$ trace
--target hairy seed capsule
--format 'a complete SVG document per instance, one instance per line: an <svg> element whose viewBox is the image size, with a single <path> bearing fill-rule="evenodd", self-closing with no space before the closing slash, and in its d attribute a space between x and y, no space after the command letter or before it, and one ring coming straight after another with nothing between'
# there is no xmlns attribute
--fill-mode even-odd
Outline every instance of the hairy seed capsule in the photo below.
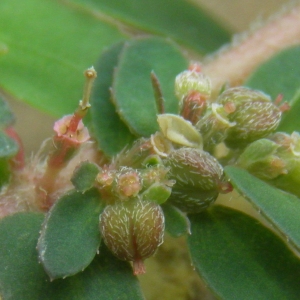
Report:
<svg viewBox="0 0 300 300"><path fill-rule="evenodd" d="M239 106L236 111L229 116L230 121L236 123L236 125L228 130L228 135L225 141L228 146L234 148L239 147L243 147L248 144L258 139L265 137L274 131L278 126L280 122L281 118L281 111L271 102L247 102L249 103L244 103Z"/></svg>
<svg viewBox="0 0 300 300"><path fill-rule="evenodd" d="M211 82L209 78L204 74L201 72L196 71L198 70L187 70L177 75L175 81L175 91L176 95L180 101L192 91L195 91L207 96L210 96L211 92Z"/></svg>
<svg viewBox="0 0 300 300"><path fill-rule="evenodd" d="M271 98L267 95L259 91L250 89L245 87L239 87L235 88L231 88L222 93L218 98L218 102L224 106L224 108L228 113L228 120L231 122L236 124L227 131L227 137L225 141L227 145L232 148L243 148L248 144L258 139L265 137L274 131L278 126L281 119L281 112L279 108L271 102Z"/></svg>
<svg viewBox="0 0 300 300"><path fill-rule="evenodd" d="M169 178L176 180L176 182L172 189L172 193L169 199L175 205L184 211L191 212L199 212L207 208L217 197L220 192L224 193L230 191L230 189L225 190L223 185L227 185L223 178L223 169L216 159L208 153L199 149L187 148L180 148L180 149L172 151L169 156L164 162L166 166L170 168Z"/></svg>
<svg viewBox="0 0 300 300"><path fill-rule="evenodd" d="M115 256L122 260L133 262L134 275L146 273L145 272L143 261L154 254L159 245L161 245L163 241L164 227L164 216L161 207L154 202L137 200L132 200L127 202L121 202L114 205L108 205L100 216L100 230L105 243Z"/></svg>

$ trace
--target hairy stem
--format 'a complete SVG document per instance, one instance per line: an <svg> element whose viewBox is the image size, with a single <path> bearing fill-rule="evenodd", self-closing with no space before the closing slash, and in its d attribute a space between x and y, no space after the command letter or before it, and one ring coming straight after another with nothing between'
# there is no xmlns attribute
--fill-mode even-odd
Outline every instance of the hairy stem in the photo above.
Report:
<svg viewBox="0 0 300 300"><path fill-rule="evenodd" d="M228 83L232 86L236 86L242 84L249 75L263 62L280 51L286 48L300 43L300 4L297 5L275 17L260 28L253 32L251 32L239 42L237 36L238 45L234 42L227 47L222 49L216 55L207 58L203 66L203 72L207 74L212 80L214 93L218 93L224 83Z"/></svg>

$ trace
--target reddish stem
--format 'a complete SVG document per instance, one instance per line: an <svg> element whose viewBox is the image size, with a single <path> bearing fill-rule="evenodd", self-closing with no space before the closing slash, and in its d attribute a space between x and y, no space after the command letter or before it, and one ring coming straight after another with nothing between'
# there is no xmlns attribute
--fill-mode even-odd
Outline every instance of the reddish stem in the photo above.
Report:
<svg viewBox="0 0 300 300"><path fill-rule="evenodd" d="M297 4L291 9L268 22L263 26L254 32L250 32L246 38L241 39L240 43L231 45L224 50L223 49L213 57L209 57L203 66L203 72L212 78L212 80L214 93L217 94L224 83L228 83L232 86L236 86L242 84L245 79L250 75L252 71L263 62L280 51L290 46L299 44L300 40L300 4Z"/></svg>
<svg viewBox="0 0 300 300"><path fill-rule="evenodd" d="M139 258L134 261L133 262L133 271L134 275L138 275L145 274L146 272L145 266L143 260Z"/></svg>

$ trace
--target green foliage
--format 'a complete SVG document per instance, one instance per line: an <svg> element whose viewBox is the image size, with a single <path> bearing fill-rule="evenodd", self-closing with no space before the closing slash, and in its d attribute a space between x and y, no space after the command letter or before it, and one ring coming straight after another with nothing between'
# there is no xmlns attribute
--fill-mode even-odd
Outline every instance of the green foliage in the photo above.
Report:
<svg viewBox="0 0 300 300"><path fill-rule="evenodd" d="M121 1L115 0L73 0L72 2L80 4L109 16L124 24L127 27L148 33L152 33L157 35L170 37L179 43L187 46L199 52L209 52L215 50L229 40L230 36L229 32L215 20L210 17L196 5L184 0L166 0L162 1L158 0L146 1L148 0L125 0Z"/></svg>
<svg viewBox="0 0 300 300"><path fill-rule="evenodd" d="M94 185L96 178L97 174L99 173L99 169L97 165L92 163L90 163L86 161L78 165L74 171L71 181L73 184L76 190L83 193L92 188Z"/></svg>
<svg viewBox="0 0 300 300"><path fill-rule="evenodd" d="M10 170L9 161L18 151L18 145L9 137L3 132L0 131L0 186L1 188L3 184L7 183L10 177Z"/></svg>
<svg viewBox="0 0 300 300"><path fill-rule="evenodd" d="M166 230L171 236L175 237L179 237L183 235L190 234L190 224L189 220L185 214L183 213L177 208L170 204L163 204L162 207L164 214L166 222Z"/></svg>
<svg viewBox="0 0 300 300"><path fill-rule="evenodd" d="M55 300L95 300L103 297L103 299L119 299L142 300L143 298L136 278L132 275L132 271L129 264L118 260L103 246L100 251L101 252L85 270L77 275L64 279L58 279L52 282L44 271L42 266L38 261L38 255L36 247L40 229L44 218L43 214L31 213L20 213L8 217L0 221L0 241L1 245L0 252L0 278L1 282L0 289L0 293L3 300L29 300L36 299ZM124 284L120 287L120 281Z"/></svg>
<svg viewBox="0 0 300 300"><path fill-rule="evenodd" d="M0 85L12 94L12 96L58 117L71 111L74 107L74 99L80 99L82 87L82 71L94 63L99 55L104 49L118 41L128 39L132 32L143 30L148 33L153 33L168 37L172 36L179 42L204 52L215 50L225 42L229 41L229 34L211 18L199 8L184 0L152 1L99 1L71 1L25 0L21 2L17 0L3 0L0 4L0 41L9 50L0 57Z"/></svg>
<svg viewBox="0 0 300 300"><path fill-rule="evenodd" d="M82 71L93 64L104 47L125 37L113 26L95 18L83 10L77 10L56 1L25 0L20 3L18 0L5 0L0 2L0 28L1 26L0 40L8 46L8 53L0 57L0 68L1 86L12 92L13 96L57 116L68 113L74 109L74 99L80 99L82 88ZM31 16L29 21L28 16Z"/></svg>
<svg viewBox="0 0 300 300"><path fill-rule="evenodd" d="M165 108L167 112L177 112L178 101L174 94L174 78L179 72L187 67L187 62L179 50L171 43L165 39L155 38L147 38L145 39L138 39L127 43L120 55L119 62L114 74L114 79L112 89L113 101L120 116L128 126L131 132L139 136L148 136L158 130L156 119L157 113L154 100L154 94L150 79L150 74L153 70L159 79L165 100Z"/></svg>
<svg viewBox="0 0 300 300"><path fill-rule="evenodd" d="M268 94L274 99L280 94L282 94L285 101L289 102L291 109L287 112L284 113L282 121L278 129L280 131L291 133L295 130L300 131L300 120L298 116L298 112L300 107L299 91L300 85L300 64L299 59L300 51L300 47L296 46L285 50L276 55L264 63L249 77L245 83L248 86L263 91Z"/></svg>
<svg viewBox="0 0 300 300"><path fill-rule="evenodd" d="M224 168L227 175L240 194L244 196L248 200L265 216L282 235L284 238L288 239L290 243L300 249L300 234L299 230L300 224L299 216L300 204L300 199L293 195L284 192L267 184L251 175L247 171L230 166Z"/></svg>
<svg viewBox="0 0 300 300"><path fill-rule="evenodd" d="M13 96L57 116L74 111L75 101L81 97L83 69L95 63L98 73L91 99L90 131L106 157L99 165L85 161L76 168L71 179L75 189L60 198L46 215L35 213L22 213L9 216L0 221L0 300L17 299L76 299L143 299L137 278L133 275L130 263L117 260L101 241L99 223L105 206L115 214L112 223L109 213L100 225L106 244L118 254L118 244L123 245L121 258L127 259L128 245L135 275L143 272L143 259L154 253L162 238L164 229L174 237L187 235L193 264L215 294L223 299L298 299L300 290L298 280L300 273L300 262L291 249L298 251L300 247L298 198L273 187L233 165L237 162L245 168L253 162L264 163L266 168L278 167L271 156L286 144L276 146L269 140L256 140L270 134L276 127L282 112L266 98L262 106L254 107L253 99L247 94L242 104L247 106L237 118L233 118L238 106L231 98L226 102L214 99L199 110L203 122L196 124L176 115L184 103L187 117L196 104L209 99L210 81L196 73L204 92L187 88L180 99L175 98L174 83L175 76L187 68L187 59L180 49L186 47L198 54L212 51L228 40L228 33L196 6L185 0L102 0L39 1L35 0L14 1L3 0L0 4L0 40L9 50L0 54L0 85ZM268 94L274 99L281 93L292 108L285 113L277 130L291 133L300 129L299 112L300 107L299 46L283 51L260 66L244 84ZM212 204L219 194L231 191L231 186L223 174L223 165L225 174L237 191L253 205L280 234L281 238L254 219L242 213L225 207L215 206L201 213L196 213ZM16 143L5 134L0 132L0 184L6 183L11 175L9 166L10 160L19 151ZM14 119L6 104L0 98L0 127L4 129L12 124ZM213 155L215 146L224 141L228 147L228 156L222 159L222 166ZM280 178L285 177L284 185L293 185L288 191L298 195L297 182L279 172ZM288 144L289 155L294 155L292 162L297 161L300 154L297 142ZM172 151L183 152L182 161L188 160L188 164L178 164L178 157L168 166ZM253 134L254 138L237 140L237 130ZM150 78L151 71L157 76L159 83L153 91ZM161 95L164 100L166 115L157 108L163 104L155 102ZM259 143L243 152L251 140ZM131 38L134 32L145 34L135 39ZM292 176L299 178L297 164ZM188 215L169 203L173 203L184 211L195 214ZM238 96L235 89L231 89L233 98ZM266 119L272 125L265 129ZM182 206L184 198L189 201Z"/></svg>
<svg viewBox="0 0 300 300"><path fill-rule="evenodd" d="M96 64L96 69L100 71L97 77L93 91L91 101L92 105L91 110L92 124L94 135L98 142L100 147L109 157L117 154L126 146L132 143L135 137L129 130L128 128L120 118L116 111L111 99L111 94L110 89L113 83L113 76L115 68L117 65L119 60L119 56L124 46L124 42L120 42L110 47L110 48L103 52L100 58Z"/></svg>
<svg viewBox="0 0 300 300"><path fill-rule="evenodd" d="M1 96L0 97L0 128L4 128L13 124L15 120L15 119L12 112L11 111L7 103L3 100Z"/></svg>
<svg viewBox="0 0 300 300"><path fill-rule="evenodd" d="M84 194L74 191L64 196L56 202L48 213L45 220L37 246L40 260L51 280L58 278L62 278L73 275L84 270L91 262L96 254L100 245L100 233L98 227L99 219L99 215L103 208L99 193L95 190L91 190Z"/></svg>
<svg viewBox="0 0 300 300"><path fill-rule="evenodd" d="M240 212L225 207L215 206L214 208L199 215L194 215L190 216L192 234L188 239L192 260L194 265L209 286L220 298L225 300L240 299L246 300L259 299L263 300L268 299L298 299L300 290L298 280L300 273L300 263L298 259L278 237L254 219Z"/></svg>

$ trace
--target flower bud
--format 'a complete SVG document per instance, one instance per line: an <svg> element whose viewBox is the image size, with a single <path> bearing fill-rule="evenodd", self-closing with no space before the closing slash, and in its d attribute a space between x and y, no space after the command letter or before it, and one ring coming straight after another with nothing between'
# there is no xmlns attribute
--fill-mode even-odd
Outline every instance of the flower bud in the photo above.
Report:
<svg viewBox="0 0 300 300"><path fill-rule="evenodd" d="M196 91L192 91L186 95L183 99L181 103L180 111L180 115L185 119L189 121L194 125L198 122L200 118L205 112L207 107L207 103L206 99L207 97Z"/></svg>
<svg viewBox="0 0 300 300"><path fill-rule="evenodd" d="M287 174L286 163L279 157L277 152L279 147L276 143L268 139L261 139L252 143L245 148L244 152L240 155L238 160L237 165L249 171L253 175L263 180L268 180L273 179L283 174Z"/></svg>
<svg viewBox="0 0 300 300"><path fill-rule="evenodd" d="M278 132L269 138L276 143L279 147L276 153L279 158L284 162L285 166L285 172L281 175L271 180L270 183L277 187L286 191L294 194L300 198L300 188L299 190L300 181L300 136L298 132L294 132L290 135L283 133Z"/></svg>
<svg viewBox="0 0 300 300"><path fill-rule="evenodd" d="M134 275L146 273L145 272L143 261L154 254L156 250L163 242L164 226L164 217L163 212L160 206L153 202L136 200L125 202L121 202L114 205L108 205L100 216L100 230L105 243L115 256L122 260L133 262Z"/></svg>
<svg viewBox="0 0 300 300"><path fill-rule="evenodd" d="M228 135L225 141L228 146L232 148L243 148L248 144L258 139L265 137L274 131L278 126L281 119L281 112L279 108L271 102L271 98L262 92L243 87L233 88L227 90L218 97L218 102L224 106L224 109L228 111L228 120L237 124L228 130Z"/></svg>
<svg viewBox="0 0 300 300"><path fill-rule="evenodd" d="M153 154L153 147L150 140L151 139L141 138L137 140L133 144L130 148L126 148L117 155L113 162L114 167L116 168L124 166L135 168L139 168L143 166L143 162L149 155Z"/></svg>
<svg viewBox="0 0 300 300"><path fill-rule="evenodd" d="M176 95L180 101L192 91L195 91L200 93L208 97L210 96L211 92L211 82L209 78L205 74L194 69L195 70L187 70L177 75L175 79L175 91Z"/></svg>
<svg viewBox="0 0 300 300"><path fill-rule="evenodd" d="M199 212L207 208L210 204L214 202L220 192L226 192L231 190L224 189L224 185L227 185L223 178L223 169L216 159L208 153L199 149L187 148L181 148L172 152L171 152L168 158L164 161L165 165L170 168L169 174L169 178L176 180L176 182L172 189L170 201L184 211L191 212Z"/></svg>
<svg viewBox="0 0 300 300"><path fill-rule="evenodd" d="M254 142L249 145L240 156L237 162L238 165L248 170L252 174L265 181L281 189L296 195L300 198L300 192L299 188L300 182L300 135L296 132L294 132L290 135L280 132L278 132L266 139L262 139Z"/></svg>
<svg viewBox="0 0 300 300"><path fill-rule="evenodd" d="M137 195L142 188L142 185L140 173L136 170L131 168L126 167L122 167L117 173L113 185L113 191L120 200L129 200L126 198L138 196Z"/></svg>

